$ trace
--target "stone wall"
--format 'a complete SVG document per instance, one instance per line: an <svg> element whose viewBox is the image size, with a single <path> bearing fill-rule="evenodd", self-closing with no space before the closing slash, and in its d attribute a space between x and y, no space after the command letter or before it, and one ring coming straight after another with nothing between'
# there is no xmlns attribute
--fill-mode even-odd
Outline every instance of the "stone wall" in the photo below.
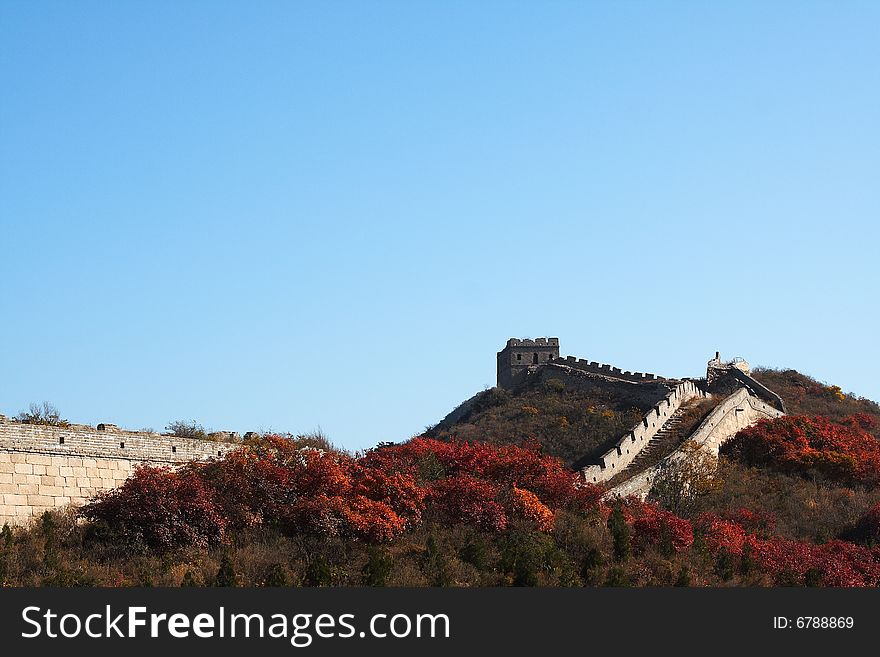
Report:
<svg viewBox="0 0 880 657"><path fill-rule="evenodd" d="M687 442L694 443L711 455L717 457L722 444L734 436L737 432L763 418L774 418L785 414L745 389L741 388L726 399L713 410L690 437ZM634 495L644 499L649 494L654 480L661 469L668 466L670 462L687 458L686 454L681 448L662 460L656 465L617 486L609 491L608 495L624 497Z"/></svg>
<svg viewBox="0 0 880 657"><path fill-rule="evenodd" d="M638 383L658 380L662 381L666 378L650 373L632 372L623 370L608 364L604 364L593 361L568 356L564 358L555 358L552 363L564 365L583 371L599 375Z"/></svg>
<svg viewBox="0 0 880 657"><path fill-rule="evenodd" d="M512 389L522 383L524 377L529 370L543 365L559 357L559 339L551 336L550 338L524 339L510 338L503 349L497 353L497 386L501 388Z"/></svg>
<svg viewBox="0 0 880 657"><path fill-rule="evenodd" d="M0 524L24 524L32 517L47 510L85 503L98 492L116 487L126 480L139 464L172 465L219 456L234 448L234 443L192 440L149 433L119 430L111 425L59 427L25 424L0 416Z"/></svg>
<svg viewBox="0 0 880 657"><path fill-rule="evenodd" d="M597 483L609 480L635 460L639 453L685 401L706 394L690 381L683 381L674 387L664 400L655 405L642 419L639 423L623 436L613 448L600 457L599 464L588 466L581 470L584 480L591 483Z"/></svg>

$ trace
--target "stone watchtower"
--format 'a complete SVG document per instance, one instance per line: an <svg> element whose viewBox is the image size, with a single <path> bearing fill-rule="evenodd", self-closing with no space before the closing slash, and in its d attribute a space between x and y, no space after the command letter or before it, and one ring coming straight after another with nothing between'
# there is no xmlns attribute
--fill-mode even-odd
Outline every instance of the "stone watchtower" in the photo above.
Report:
<svg viewBox="0 0 880 657"><path fill-rule="evenodd" d="M512 338L508 340L504 349L497 354L497 387L511 389L523 381L529 368L547 363L559 357L559 338L518 339Z"/></svg>

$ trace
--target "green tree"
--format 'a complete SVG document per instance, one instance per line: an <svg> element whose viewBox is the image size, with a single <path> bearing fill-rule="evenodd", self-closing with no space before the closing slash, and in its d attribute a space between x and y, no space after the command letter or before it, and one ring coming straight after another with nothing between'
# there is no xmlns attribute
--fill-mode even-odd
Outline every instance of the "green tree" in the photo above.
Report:
<svg viewBox="0 0 880 657"><path fill-rule="evenodd" d="M234 568L233 562L229 554L223 556L215 581L215 586L220 587L234 587L238 585L238 578Z"/></svg>
<svg viewBox="0 0 880 657"><path fill-rule="evenodd" d="M622 508L622 504L619 500L614 506L608 521L608 528L611 533L613 542L613 553L615 561L620 562L624 562L629 558L631 551L630 541L631 531L625 520Z"/></svg>
<svg viewBox="0 0 880 657"><path fill-rule="evenodd" d="M422 560L422 568L431 586L440 587L450 586L451 582L448 559L441 549L435 537L432 535L427 538L424 554Z"/></svg>
<svg viewBox="0 0 880 657"><path fill-rule="evenodd" d="M317 554L309 560L305 578L305 582L307 586L320 587L332 586L332 572L329 564L322 554Z"/></svg>
<svg viewBox="0 0 880 657"><path fill-rule="evenodd" d="M369 550L368 560L362 570L362 582L365 586L382 587L386 586L389 577L393 568L393 558L390 552L383 548L373 546Z"/></svg>

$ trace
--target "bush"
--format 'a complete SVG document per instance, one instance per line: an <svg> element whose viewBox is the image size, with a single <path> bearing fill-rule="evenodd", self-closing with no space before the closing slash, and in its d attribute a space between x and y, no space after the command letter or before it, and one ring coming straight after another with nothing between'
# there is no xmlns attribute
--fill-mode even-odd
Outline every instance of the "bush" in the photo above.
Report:
<svg viewBox="0 0 880 657"><path fill-rule="evenodd" d="M387 550L375 547L370 547L368 560L362 570L362 583L366 586L370 586L385 587L393 567L393 559L391 555Z"/></svg>
<svg viewBox="0 0 880 657"><path fill-rule="evenodd" d="M31 403L28 411L21 411L15 418L22 423L64 427L69 426L69 422L61 417L57 408L51 403L45 401L41 404Z"/></svg>
<svg viewBox="0 0 880 657"><path fill-rule="evenodd" d="M216 504L212 493L199 477L191 471L175 472L167 468L141 466L121 487L98 495L95 501L83 507L80 512L83 517L106 525L118 541L133 545L144 546L162 552L178 547L191 545L207 547L219 544L225 539L226 522Z"/></svg>
<svg viewBox="0 0 880 657"><path fill-rule="evenodd" d="M740 431L734 438L723 445L721 453L750 466L768 467L781 472L806 476L819 476L828 480L850 485L876 486L880 481L880 442L863 428L863 417L850 417L838 423L821 416L785 416L769 420L761 420L756 424Z"/></svg>
<svg viewBox="0 0 880 657"><path fill-rule="evenodd" d="M169 435L183 438L203 440L207 439L207 431L202 425L193 420L186 421L184 420L177 420L169 423L165 428Z"/></svg>

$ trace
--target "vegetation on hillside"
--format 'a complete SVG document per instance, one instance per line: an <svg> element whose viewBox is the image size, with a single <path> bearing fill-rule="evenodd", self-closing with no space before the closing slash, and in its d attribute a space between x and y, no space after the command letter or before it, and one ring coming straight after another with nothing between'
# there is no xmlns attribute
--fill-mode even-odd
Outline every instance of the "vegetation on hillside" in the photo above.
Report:
<svg viewBox="0 0 880 657"><path fill-rule="evenodd" d="M546 454L557 457L570 466L580 462L588 462L603 453L638 422L649 407L634 400L616 398L612 393L598 389L587 391L566 388L562 381L552 381L515 392L494 388L481 395L475 408L461 421L450 427L431 429L426 434L441 440L476 441L497 444L515 444L538 443Z"/></svg>
<svg viewBox="0 0 880 657"><path fill-rule="evenodd" d="M785 402L788 413L792 415L821 415L837 421L859 414L865 414L873 417L876 423L873 434L880 437L880 405L874 401L844 392L840 386L822 383L808 376L791 369L756 368L752 373L753 377L781 396Z"/></svg>
<svg viewBox="0 0 880 657"><path fill-rule="evenodd" d="M555 440L552 450L566 443L546 419L571 415L578 427L603 427L612 438L620 435L613 425L614 401L550 388L484 398L463 427L474 438L485 434L486 442L463 441L448 433L443 440L422 437L353 455L333 449L329 441L270 436L252 440L221 458L175 470L142 466L122 487L103 494L78 512L47 513L27 527L0 530L0 585L324 586L329 585L412 586L708 586L880 586L880 450L869 402L819 390L804 377L785 373L792 387L781 390L793 409L812 413L763 421L743 431L723 449L718 463L699 458L662 475L651 501L601 499L601 488L579 484L566 464L527 438ZM609 422L591 424L594 414Z"/></svg>

